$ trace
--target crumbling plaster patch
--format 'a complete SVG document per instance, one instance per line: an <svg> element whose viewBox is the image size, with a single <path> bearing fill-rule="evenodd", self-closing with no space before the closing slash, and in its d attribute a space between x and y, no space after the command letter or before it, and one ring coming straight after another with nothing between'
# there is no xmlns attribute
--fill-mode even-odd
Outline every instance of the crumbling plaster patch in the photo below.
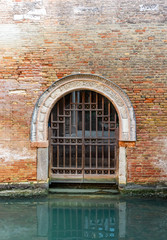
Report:
<svg viewBox="0 0 167 240"><path fill-rule="evenodd" d="M19 41L21 41L21 29L17 26L14 24L0 24L0 46L1 44L4 48L4 44L9 46L17 46L19 45Z"/></svg>
<svg viewBox="0 0 167 240"><path fill-rule="evenodd" d="M25 147L21 150L12 150L6 147L0 146L0 160L3 160L5 162L17 161L22 160L31 159L31 160L36 158L36 154L34 153L30 153L30 151Z"/></svg>
<svg viewBox="0 0 167 240"><path fill-rule="evenodd" d="M159 168L161 170L160 175L161 180L163 180L167 178L163 175L167 175L167 137L159 138L158 137L154 139L154 142L157 142L157 146L161 146L161 150L157 156L155 156L156 160L156 162L153 162L155 168Z"/></svg>
<svg viewBox="0 0 167 240"><path fill-rule="evenodd" d="M26 19L33 20L37 20L37 21L41 19L41 16L45 16L46 14L46 10L44 6L43 5L43 1L37 0L39 1L27 2L16 2L13 7L13 10L14 14L13 19L16 21L20 21Z"/></svg>

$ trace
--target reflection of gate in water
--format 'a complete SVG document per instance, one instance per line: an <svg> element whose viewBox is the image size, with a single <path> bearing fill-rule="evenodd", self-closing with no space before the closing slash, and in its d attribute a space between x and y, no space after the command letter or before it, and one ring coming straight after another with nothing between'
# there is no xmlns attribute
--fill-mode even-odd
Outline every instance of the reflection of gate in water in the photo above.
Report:
<svg viewBox="0 0 167 240"><path fill-rule="evenodd" d="M51 112L49 125L51 126L50 131L50 157L51 161L50 168L50 175L51 179L61 179L65 178L82 181L91 178L96 178L98 175L98 179L113 177L116 173L117 167L117 154L118 119L115 109L111 102L105 97L95 92L85 90L73 92L63 97L56 103Z"/></svg>
<svg viewBox="0 0 167 240"><path fill-rule="evenodd" d="M118 236L118 214L116 209L111 207L102 207L98 208L94 207L87 207L83 208L73 207L69 208L65 207L52 208L52 211L50 217L50 221L51 221L49 225L51 229L49 229L49 239L64 240L64 239L68 240L91 239L116 240Z"/></svg>

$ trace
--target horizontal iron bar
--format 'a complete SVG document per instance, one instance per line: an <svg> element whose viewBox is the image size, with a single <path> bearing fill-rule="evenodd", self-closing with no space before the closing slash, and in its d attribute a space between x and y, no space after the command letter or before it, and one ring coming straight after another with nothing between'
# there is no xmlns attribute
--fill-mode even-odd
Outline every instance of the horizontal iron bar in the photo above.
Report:
<svg viewBox="0 0 167 240"><path fill-rule="evenodd" d="M56 145L56 146L60 145L67 146L65 145L71 146L69 145L73 146L71 145L77 146L75 145L80 146L82 146L82 143L51 143L51 145ZM84 145L89 146L106 146L106 143L97 143L99 144L95 143L91 144L93 143L84 143ZM108 146L116 146L116 144L114 143L108 143L107 147Z"/></svg>
<svg viewBox="0 0 167 240"><path fill-rule="evenodd" d="M85 139L92 140L96 139L99 140L114 140L117 138L107 137L102 137L104 138L98 137L85 137L83 138ZM51 136L51 139L83 139L80 137L75 136L77 137L59 137L61 136L57 137Z"/></svg>
<svg viewBox="0 0 167 240"><path fill-rule="evenodd" d="M66 167L68 168L58 167L51 167L51 169L56 170L82 170L80 171L89 170L114 170L117 168L83 168L85 169L79 168L72 168Z"/></svg>

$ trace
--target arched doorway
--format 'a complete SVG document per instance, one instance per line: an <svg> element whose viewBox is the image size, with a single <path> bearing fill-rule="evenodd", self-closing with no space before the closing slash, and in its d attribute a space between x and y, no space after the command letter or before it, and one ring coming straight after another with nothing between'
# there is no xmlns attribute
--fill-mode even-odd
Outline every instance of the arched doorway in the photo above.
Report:
<svg viewBox="0 0 167 240"><path fill-rule="evenodd" d="M50 181L81 182L110 182L116 179L118 167L117 157L118 141L118 115L112 103L104 96L96 92L88 90L82 90L78 91L74 91L62 97L54 106L51 112L49 120L49 139L50 147L49 151L50 161L50 169L49 173Z"/></svg>
<svg viewBox="0 0 167 240"><path fill-rule="evenodd" d="M118 182L120 187L126 185L127 175L126 148L136 141L136 121L134 112L133 107L130 100L125 92L117 85L111 81L105 78L96 75L88 74L75 74L73 75L67 76L54 82L39 98L36 103L32 116L31 127L31 146L37 148L37 181L48 182L49 175L49 171L50 167L48 166L50 149L49 148L48 123L50 114L56 102L57 102L64 96L71 92L76 91L87 90L96 92L104 96L112 103L116 110L118 114L119 122L119 155L118 178Z"/></svg>

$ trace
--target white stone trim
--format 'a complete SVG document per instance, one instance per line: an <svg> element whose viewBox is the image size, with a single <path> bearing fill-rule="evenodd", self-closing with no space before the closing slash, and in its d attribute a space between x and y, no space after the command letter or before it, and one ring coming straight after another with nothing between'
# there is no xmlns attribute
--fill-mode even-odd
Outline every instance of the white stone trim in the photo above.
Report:
<svg viewBox="0 0 167 240"><path fill-rule="evenodd" d="M72 75L61 79L55 82L51 87L47 89L39 99L35 107L32 119L31 130L31 141L36 142L47 141L48 137L48 120L50 112L55 103L64 95L70 92L77 90L85 89L95 91L103 95L109 99L115 107L117 111L119 118L119 141L136 141L136 128L134 111L130 101L127 95L117 85L112 82L101 77L95 75L83 74L75 74L77 75ZM44 125L43 130L40 126Z"/></svg>
<svg viewBox="0 0 167 240"><path fill-rule="evenodd" d="M127 170L126 159L126 148L124 147L119 147L119 172L118 174L119 186L124 185L126 185L126 174Z"/></svg>
<svg viewBox="0 0 167 240"><path fill-rule="evenodd" d="M47 181L48 177L48 148L38 148L37 151L37 180L40 181Z"/></svg>
<svg viewBox="0 0 167 240"><path fill-rule="evenodd" d="M53 107L58 100L63 96L73 91L80 90L89 90L97 92L106 97L111 101L115 108L118 114L119 120L119 141L136 141L136 123L134 111L131 103L126 93L118 86L111 81L104 78L96 75L86 74L75 74L63 78L57 81L50 86L41 96L38 100L35 106L32 118L31 127L31 143L37 143L40 147L40 143L47 142L48 140L48 121L50 113ZM47 179L48 173L48 163L44 164L44 160L48 162L48 153L45 152L44 157L46 154L46 159L39 153L43 150L38 150L37 180L43 180ZM126 155L124 147L120 147L119 152L119 184L126 184Z"/></svg>

